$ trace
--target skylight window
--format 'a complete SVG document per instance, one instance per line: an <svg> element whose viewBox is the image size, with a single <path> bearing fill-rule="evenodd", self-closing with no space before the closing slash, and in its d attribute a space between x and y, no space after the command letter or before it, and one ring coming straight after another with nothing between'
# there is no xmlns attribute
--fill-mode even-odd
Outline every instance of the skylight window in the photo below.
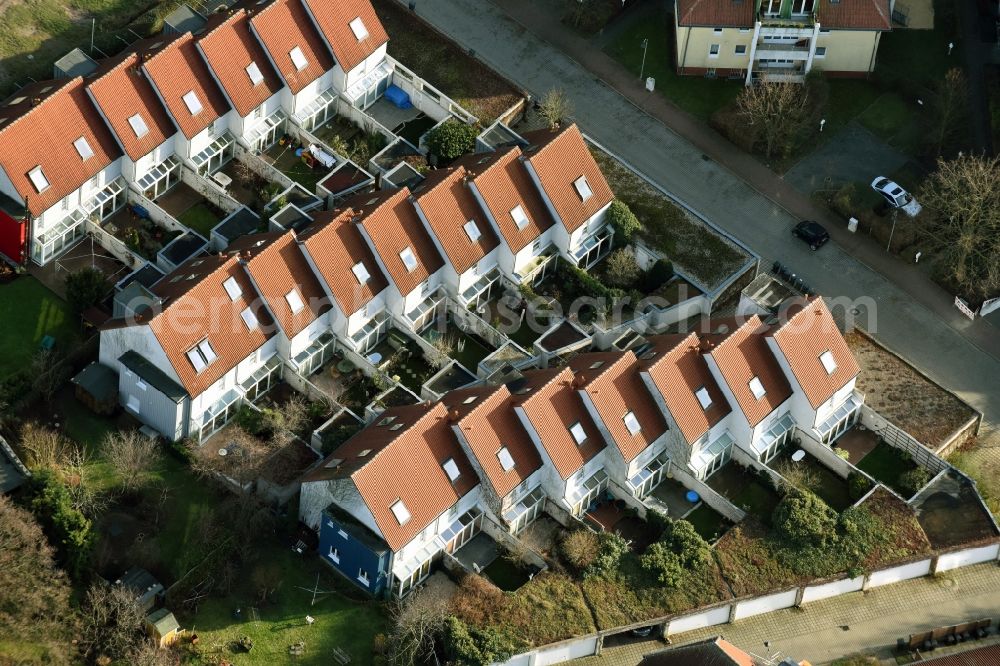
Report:
<svg viewBox="0 0 1000 666"><path fill-rule="evenodd" d="M263 82L264 78L260 68L253 60L246 68L246 70L251 82L255 86Z"/></svg>
<svg viewBox="0 0 1000 666"><path fill-rule="evenodd" d="M182 98L189 112L193 116L198 115L203 109L203 107L196 92L192 90L185 94Z"/></svg>
<svg viewBox="0 0 1000 666"><path fill-rule="evenodd" d="M479 398L475 394L464 399L462 405L466 405L470 404L474 402Z"/></svg>
<svg viewBox="0 0 1000 666"><path fill-rule="evenodd" d="M755 399L759 400L765 395L766 391L761 382L759 378L755 376L749 381L748 385L755 398Z"/></svg>
<svg viewBox="0 0 1000 666"><path fill-rule="evenodd" d="M410 520L411 514L405 506L402 500L398 500L392 504L390 508L394 516L399 524L402 525Z"/></svg>
<svg viewBox="0 0 1000 666"><path fill-rule="evenodd" d="M229 277L223 282L223 286L230 298L230 299L234 301L242 295L242 291L235 278Z"/></svg>
<svg viewBox="0 0 1000 666"><path fill-rule="evenodd" d="M197 373L201 372L209 365L217 359L217 357L207 338L188 351L186 355Z"/></svg>
<svg viewBox="0 0 1000 666"><path fill-rule="evenodd" d="M81 136L73 142L74 146L81 158L81 159L85 161L94 156L94 152L85 137Z"/></svg>
<svg viewBox="0 0 1000 666"><path fill-rule="evenodd" d="M304 304L297 290L294 288L285 295L286 302L291 310L292 314L296 314L304 308Z"/></svg>
<svg viewBox="0 0 1000 666"><path fill-rule="evenodd" d="M361 18L357 17L350 22L350 27L354 35L359 42L367 38L369 34Z"/></svg>
<svg viewBox="0 0 1000 666"><path fill-rule="evenodd" d="M589 366L589 369L599 369L604 363L604 361L599 360L594 362Z"/></svg>
<svg viewBox="0 0 1000 666"><path fill-rule="evenodd" d="M246 307L241 313L241 317L247 326L249 330L255 330L259 327L259 323L255 315L252 311L250 307Z"/></svg>
<svg viewBox="0 0 1000 666"><path fill-rule="evenodd" d="M460 472L458 467L453 458L450 458L442 464L442 466L450 481L455 482L460 476Z"/></svg>
<svg viewBox="0 0 1000 666"><path fill-rule="evenodd" d="M49 188L49 183L40 166L37 166L28 172L28 176L37 192L41 193L42 192Z"/></svg>
<svg viewBox="0 0 1000 666"><path fill-rule="evenodd" d="M695 394L702 408L706 411L712 404L712 400L706 388L702 387L696 390Z"/></svg>
<svg viewBox="0 0 1000 666"><path fill-rule="evenodd" d="M464 231L472 242L477 242L481 236L481 233L479 229L474 220L468 220L463 227Z"/></svg>
<svg viewBox="0 0 1000 666"><path fill-rule="evenodd" d="M504 471L510 471L515 467L515 463L509 451L506 446L500 448L497 454L498 459Z"/></svg>
<svg viewBox="0 0 1000 666"><path fill-rule="evenodd" d="M296 46L288 53L292 61L298 72L304 69L308 66L308 61L303 52L299 46Z"/></svg>
<svg viewBox="0 0 1000 666"><path fill-rule="evenodd" d="M512 218L516 224L519 230L523 230L527 226L529 221L522 206L517 204L510 212Z"/></svg>
<svg viewBox="0 0 1000 666"><path fill-rule="evenodd" d="M585 176L581 176L574 181L574 186L582 201L585 202L591 197L593 193Z"/></svg>
<svg viewBox="0 0 1000 666"><path fill-rule="evenodd" d="M577 422L570 426L570 432L574 439L577 445L582 445L586 441L587 437L586 433L580 422Z"/></svg>
<svg viewBox="0 0 1000 666"><path fill-rule="evenodd" d="M837 369L837 365L831 351L827 350L820 355L819 358L827 374L832 374Z"/></svg>
<svg viewBox="0 0 1000 666"><path fill-rule="evenodd" d="M140 114L136 114L127 119L137 138L143 138L149 131L148 126Z"/></svg>
<svg viewBox="0 0 1000 666"><path fill-rule="evenodd" d="M370 278L370 274L362 262L357 262L352 268L353 273L360 284L366 284Z"/></svg>
<svg viewBox="0 0 1000 666"><path fill-rule="evenodd" d="M201 372L208 366L196 348L188 351L186 355L197 373Z"/></svg>
<svg viewBox="0 0 1000 666"><path fill-rule="evenodd" d="M405 266L408 272L412 272L417 268L418 264L417 260L411 248L409 246L399 253L399 255Z"/></svg>
<svg viewBox="0 0 1000 666"><path fill-rule="evenodd" d="M641 430L641 426L633 412L629 411L624 415L623 420L630 434L633 436L637 435Z"/></svg>

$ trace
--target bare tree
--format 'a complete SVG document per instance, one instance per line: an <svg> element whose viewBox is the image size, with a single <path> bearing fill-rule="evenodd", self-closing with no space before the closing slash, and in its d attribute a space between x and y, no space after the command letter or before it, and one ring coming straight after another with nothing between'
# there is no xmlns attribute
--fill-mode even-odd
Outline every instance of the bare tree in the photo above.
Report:
<svg viewBox="0 0 1000 666"><path fill-rule="evenodd" d="M20 447L24 453L24 460L27 467L32 470L49 469L58 469L66 462L66 458L72 446L70 442L58 432L43 425L33 422L28 422L21 427L20 438Z"/></svg>
<svg viewBox="0 0 1000 666"><path fill-rule="evenodd" d="M148 473L155 465L159 459L160 449L156 441L137 430L120 430L109 433L103 442L103 451L106 458L118 475L124 492L133 492L141 487Z"/></svg>
<svg viewBox="0 0 1000 666"><path fill-rule="evenodd" d="M435 640L443 630L449 613L448 599L424 589L413 594L407 599L390 606L390 616L393 627L389 640L388 661L398 666L410 666L416 663L422 663L433 656Z"/></svg>
<svg viewBox="0 0 1000 666"><path fill-rule="evenodd" d="M274 445L250 434L239 427L233 427L226 430L226 439L215 438L218 446L203 446L193 452L192 469L198 473L211 476L221 475L235 482L243 489L260 475L262 464L275 449Z"/></svg>
<svg viewBox="0 0 1000 666"><path fill-rule="evenodd" d="M569 116L572 112L571 102L565 92L560 89L552 89L546 93L539 103L539 113L548 123L550 129L557 129L563 120Z"/></svg>
<svg viewBox="0 0 1000 666"><path fill-rule="evenodd" d="M73 507L89 518L95 519L109 506L110 500L108 494L88 480L87 469L90 459L89 452L85 448L78 446L71 446L63 457L63 461L60 469L72 502Z"/></svg>
<svg viewBox="0 0 1000 666"><path fill-rule="evenodd" d="M936 156L940 156L949 143L959 134L968 110L968 103L966 77L960 68L951 68L936 88L931 107L932 113L932 123L929 135L930 143Z"/></svg>
<svg viewBox="0 0 1000 666"><path fill-rule="evenodd" d="M63 664L76 663L75 651L71 645L72 636L76 633L77 615L70 603L71 589L66 575L54 562L53 551L40 527L31 514L15 505L4 495L0 495L0 625L3 629L3 640L7 645L28 644L44 649L48 663Z"/></svg>
<svg viewBox="0 0 1000 666"><path fill-rule="evenodd" d="M790 153L811 115L807 87L797 84L772 81L765 78L741 90L736 102L739 115L763 145L765 157L770 158L780 153L785 154Z"/></svg>
<svg viewBox="0 0 1000 666"><path fill-rule="evenodd" d="M57 353L52 350L42 349L33 356L30 367L32 378L32 387L41 397L46 402L50 402L55 393L67 378L68 370Z"/></svg>
<svg viewBox="0 0 1000 666"><path fill-rule="evenodd" d="M262 409L262 427L272 433L271 437L277 448L283 446L292 440L294 433L302 429L309 422L309 406L306 400L299 394L295 394L281 407Z"/></svg>
<svg viewBox="0 0 1000 666"><path fill-rule="evenodd" d="M952 160L939 160L937 169L925 182L920 199L928 214L920 216L918 220L921 235L938 254L937 260L951 281L970 298L986 298L1000 294L1000 186L1000 157L961 156Z"/></svg>
<svg viewBox="0 0 1000 666"><path fill-rule="evenodd" d="M83 623L83 629L80 642L85 651L95 658L123 659L132 652L141 647L144 637L142 633L144 614L133 591L120 585L110 585L98 582L92 585L88 590L81 608Z"/></svg>

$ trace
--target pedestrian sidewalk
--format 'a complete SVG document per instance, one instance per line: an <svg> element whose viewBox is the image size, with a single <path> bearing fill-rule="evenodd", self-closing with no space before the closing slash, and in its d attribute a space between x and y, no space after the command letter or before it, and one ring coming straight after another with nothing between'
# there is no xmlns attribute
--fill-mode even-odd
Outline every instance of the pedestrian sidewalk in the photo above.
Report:
<svg viewBox="0 0 1000 666"><path fill-rule="evenodd" d="M675 106L662 95L648 92L635 75L599 49L590 41L561 23L559 19L534 0L490 0L526 30L561 51L596 76L606 85L686 139L705 155L739 177L751 187L797 218L819 221L827 227L833 239L852 256L896 284L915 300L932 310L952 328L986 353L1000 360L1000 337L996 328L981 318L971 323L954 306L954 298L929 279L918 267L886 253L874 244L847 231L846 222L817 205L754 157L736 147L712 128Z"/></svg>

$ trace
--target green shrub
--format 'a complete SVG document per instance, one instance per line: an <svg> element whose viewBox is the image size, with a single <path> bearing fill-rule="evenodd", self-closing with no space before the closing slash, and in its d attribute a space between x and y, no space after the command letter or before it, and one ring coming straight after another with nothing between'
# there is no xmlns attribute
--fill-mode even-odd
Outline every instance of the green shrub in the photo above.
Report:
<svg viewBox="0 0 1000 666"><path fill-rule="evenodd" d="M897 482L898 486L910 496L912 496L927 484L931 478L930 474L924 467L916 467L900 475Z"/></svg>
<svg viewBox="0 0 1000 666"><path fill-rule="evenodd" d="M622 559L629 551L629 546L625 539L616 533L612 532L604 532L599 535L600 548L596 558L587 569L585 576L599 576L613 573L618 570Z"/></svg>
<svg viewBox="0 0 1000 666"><path fill-rule="evenodd" d="M470 627L453 615L446 620L443 639L444 647L450 663L460 666L488 666L493 663L507 661L519 647L517 642L495 627L489 626L482 628Z"/></svg>
<svg viewBox="0 0 1000 666"><path fill-rule="evenodd" d="M598 535L587 529L581 528L565 534L559 542L559 554L566 564L578 574L583 573L596 559L600 552L600 544Z"/></svg>
<svg viewBox="0 0 1000 666"><path fill-rule="evenodd" d="M642 228L642 224L626 203L616 198L611 204L607 212L607 220L611 225L615 232L615 242L621 245L626 245L630 243L634 237Z"/></svg>
<svg viewBox="0 0 1000 666"><path fill-rule="evenodd" d="M849 460L850 455L849 452L845 449L837 447L833 447L833 451L837 456L843 460Z"/></svg>
<svg viewBox="0 0 1000 666"><path fill-rule="evenodd" d="M856 472L851 472L848 477L848 490L850 498L855 501L860 499L871 489L872 485L870 481L863 474Z"/></svg>
<svg viewBox="0 0 1000 666"><path fill-rule="evenodd" d="M258 436L264 434L265 428L265 417L263 413L243 403L240 407L235 418L236 424L242 429L251 435Z"/></svg>
<svg viewBox="0 0 1000 666"><path fill-rule="evenodd" d="M631 287L637 283L641 274L641 270L632 252L626 249L618 249L611 252L605 260L604 270L605 278L610 286L625 289Z"/></svg>
<svg viewBox="0 0 1000 666"><path fill-rule="evenodd" d="M67 486L51 470L41 470L32 477L31 487L33 498L30 507L51 539L56 544L69 572L75 578L80 576L89 559L94 539L91 522L74 505L73 499Z"/></svg>
<svg viewBox="0 0 1000 666"><path fill-rule="evenodd" d="M475 139L479 132L476 126L466 124L454 119L450 119L428 132L427 141L430 152L445 161L450 161L464 154L472 152L475 148Z"/></svg>
<svg viewBox="0 0 1000 666"><path fill-rule="evenodd" d="M813 493L797 489L790 492L778 503L772 514L772 523L777 533L786 540L801 545L825 545L837 538L838 514Z"/></svg>
<svg viewBox="0 0 1000 666"><path fill-rule="evenodd" d="M689 573L700 569L711 561L711 552L709 544L699 535L692 524L683 520L668 520L659 541L649 546L640 559L642 567L657 579L660 584L670 588L680 587Z"/></svg>
<svg viewBox="0 0 1000 666"><path fill-rule="evenodd" d="M66 299L74 312L78 314L100 302L108 288L107 282L103 272L95 268L84 268L67 275L65 279Z"/></svg>

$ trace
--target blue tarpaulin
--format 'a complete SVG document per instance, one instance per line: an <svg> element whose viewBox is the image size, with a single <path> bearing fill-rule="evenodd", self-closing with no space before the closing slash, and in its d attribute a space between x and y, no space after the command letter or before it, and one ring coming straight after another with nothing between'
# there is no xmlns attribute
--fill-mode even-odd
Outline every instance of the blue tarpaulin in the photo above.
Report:
<svg viewBox="0 0 1000 666"><path fill-rule="evenodd" d="M385 98L396 107L402 109L409 109L413 106L407 93L395 85L393 84L386 89Z"/></svg>

